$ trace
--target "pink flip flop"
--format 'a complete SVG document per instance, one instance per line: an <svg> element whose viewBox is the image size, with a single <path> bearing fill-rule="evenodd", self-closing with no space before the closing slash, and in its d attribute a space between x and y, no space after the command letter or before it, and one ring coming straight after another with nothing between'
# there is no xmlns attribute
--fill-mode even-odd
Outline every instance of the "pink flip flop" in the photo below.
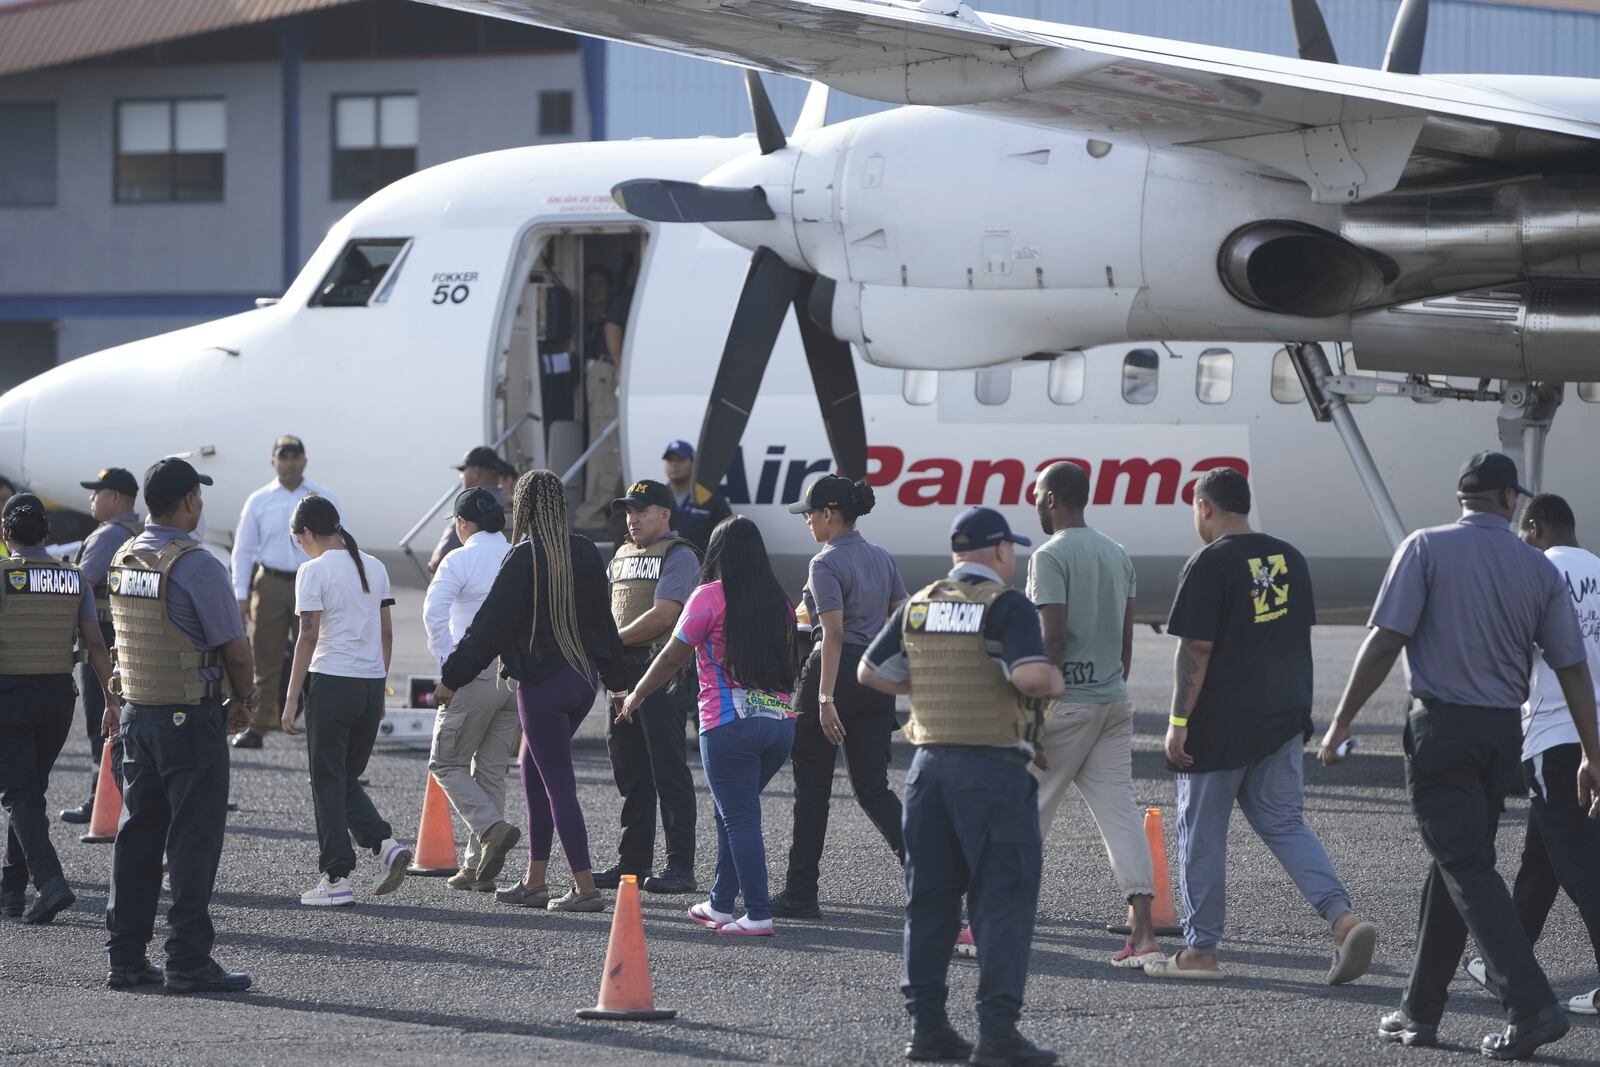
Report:
<svg viewBox="0 0 1600 1067"><path fill-rule="evenodd" d="M711 909L707 903L702 902L692 905L686 912L693 922L712 930L718 930L732 919L717 919L710 913Z"/></svg>
<svg viewBox="0 0 1600 1067"><path fill-rule="evenodd" d="M1159 948L1146 952L1138 952L1130 942L1110 958L1110 962L1113 967L1124 969L1142 969L1146 964L1160 962L1166 958L1164 952Z"/></svg>
<svg viewBox="0 0 1600 1067"><path fill-rule="evenodd" d="M774 926L770 921L764 926L746 925L750 921L746 916L721 925L717 928L717 932L722 935L737 936L772 936L774 932Z"/></svg>

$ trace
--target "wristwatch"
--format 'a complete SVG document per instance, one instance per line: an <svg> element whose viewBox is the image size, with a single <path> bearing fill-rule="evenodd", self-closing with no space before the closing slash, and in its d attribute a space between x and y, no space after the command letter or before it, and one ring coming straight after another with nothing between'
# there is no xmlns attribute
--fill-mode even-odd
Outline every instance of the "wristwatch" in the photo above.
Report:
<svg viewBox="0 0 1600 1067"><path fill-rule="evenodd" d="M829 704L834 702L834 697L831 695L819 694L818 699L819 704Z"/></svg>

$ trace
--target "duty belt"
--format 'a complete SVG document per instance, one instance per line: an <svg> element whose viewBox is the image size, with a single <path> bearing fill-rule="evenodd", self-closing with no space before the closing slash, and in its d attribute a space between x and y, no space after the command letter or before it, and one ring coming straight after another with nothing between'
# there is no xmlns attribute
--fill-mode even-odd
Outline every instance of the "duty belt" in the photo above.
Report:
<svg viewBox="0 0 1600 1067"><path fill-rule="evenodd" d="M297 575L295 571L288 571L267 567L264 565L258 565L260 571L266 575L283 580L294 581Z"/></svg>

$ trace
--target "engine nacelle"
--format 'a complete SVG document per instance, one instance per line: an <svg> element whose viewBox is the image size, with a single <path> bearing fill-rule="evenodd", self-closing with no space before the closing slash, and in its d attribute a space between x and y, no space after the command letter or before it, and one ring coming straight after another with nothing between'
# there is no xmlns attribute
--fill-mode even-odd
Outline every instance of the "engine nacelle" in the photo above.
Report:
<svg viewBox="0 0 1600 1067"><path fill-rule="evenodd" d="M1345 314L1378 298L1387 281L1381 261L1343 238L1311 224L1290 220L1268 220L1246 224L1229 235L1218 251L1218 272L1228 292L1242 303L1272 313L1310 318L1324 318Z"/></svg>

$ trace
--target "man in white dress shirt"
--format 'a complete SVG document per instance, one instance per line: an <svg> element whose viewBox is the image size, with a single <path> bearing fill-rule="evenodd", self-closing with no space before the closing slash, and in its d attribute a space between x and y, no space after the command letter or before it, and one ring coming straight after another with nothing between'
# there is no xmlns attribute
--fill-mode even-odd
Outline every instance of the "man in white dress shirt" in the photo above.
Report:
<svg viewBox="0 0 1600 1067"><path fill-rule="evenodd" d="M506 779L521 742L515 683L498 679L496 662L471 682L457 690L448 707L438 710L428 767L470 832L464 866L446 882L450 888L490 892L509 852L522 836L520 830L504 820ZM454 526L462 546L444 557L428 588L423 611L430 652L442 665L467 631L494 582L510 545L503 533L506 513L493 491L476 486L459 493L454 506Z"/></svg>
<svg viewBox="0 0 1600 1067"><path fill-rule="evenodd" d="M233 738L234 748L261 749L265 734L280 728L280 677L295 618L295 578L299 567L309 559L289 534L289 520L298 501L313 494L334 500L329 490L305 478L306 454L301 438L282 434L274 443L270 461L277 477L247 497L236 531L232 555L232 579L241 617L250 628L255 665L255 681L261 695L249 728Z"/></svg>

